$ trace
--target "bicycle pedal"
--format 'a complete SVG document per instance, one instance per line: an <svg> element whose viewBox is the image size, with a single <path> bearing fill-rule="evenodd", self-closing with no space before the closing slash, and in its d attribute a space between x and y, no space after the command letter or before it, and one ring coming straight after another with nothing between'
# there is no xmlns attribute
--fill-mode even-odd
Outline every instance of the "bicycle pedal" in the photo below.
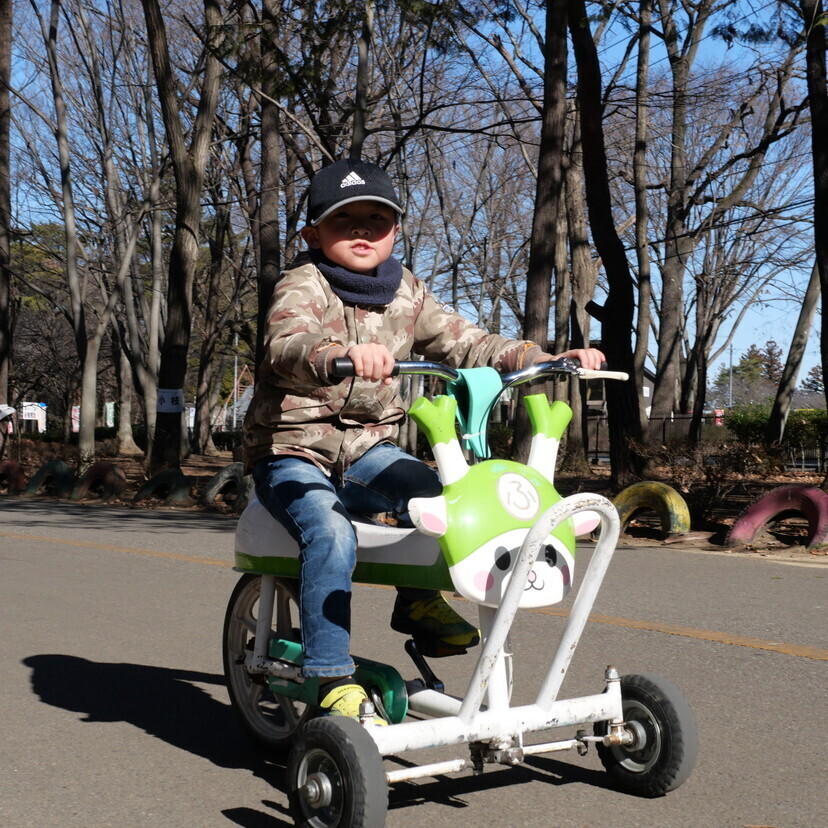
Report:
<svg viewBox="0 0 828 828"><path fill-rule="evenodd" d="M405 644L405 649L419 671L426 687L441 693L445 692L445 688L444 684L433 672L420 651L414 639L409 639Z"/></svg>
<svg viewBox="0 0 828 828"><path fill-rule="evenodd" d="M468 651L468 647L449 644L438 639L420 635L411 636L419 652L424 656L430 658L441 658L459 655L465 655Z"/></svg>

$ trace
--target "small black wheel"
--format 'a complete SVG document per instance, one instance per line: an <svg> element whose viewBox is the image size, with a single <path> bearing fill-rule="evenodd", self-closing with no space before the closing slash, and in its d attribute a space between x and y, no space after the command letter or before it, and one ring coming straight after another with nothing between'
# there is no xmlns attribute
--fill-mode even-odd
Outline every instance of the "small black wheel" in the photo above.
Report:
<svg viewBox="0 0 828 828"><path fill-rule="evenodd" d="M605 768L624 790L644 797L659 797L680 786L689 776L695 763L698 749L698 734L694 715L682 692L671 682L655 675L628 675L621 678L622 705L627 730L633 734L635 740L631 745L609 746L597 743L597 752ZM598 722L594 727L594 734L604 736L609 730L608 722Z"/></svg>
<svg viewBox="0 0 828 828"><path fill-rule="evenodd" d="M230 700L244 728L254 741L266 748L278 752L284 751L291 743L299 727L313 715L313 708L291 698L275 694L270 690L265 676L249 673L245 666L245 655L253 649L262 576L245 573L237 583L229 600L225 618L222 642L224 672ZM288 579L276 579L276 585L272 628L276 637L299 641L297 583Z"/></svg>
<svg viewBox="0 0 828 828"><path fill-rule="evenodd" d="M324 717L311 720L301 730L292 748L287 767L288 795L291 812L297 825L309 828L357 828L380 828L385 825L388 805L388 790L382 758L372 738L358 721L344 717Z"/></svg>

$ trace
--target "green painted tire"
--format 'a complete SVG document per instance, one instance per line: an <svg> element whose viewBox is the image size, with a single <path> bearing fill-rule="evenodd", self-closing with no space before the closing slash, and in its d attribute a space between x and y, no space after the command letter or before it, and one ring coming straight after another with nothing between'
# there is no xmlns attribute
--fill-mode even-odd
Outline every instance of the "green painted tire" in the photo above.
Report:
<svg viewBox="0 0 828 828"><path fill-rule="evenodd" d="M663 483L650 481L642 481L626 488L614 499L613 503L618 511L623 532L635 513L643 509L653 510L658 514L665 538L670 536L686 534L690 531L690 514L686 503L680 494L673 488Z"/></svg>
<svg viewBox="0 0 828 828"><path fill-rule="evenodd" d="M244 467L242 463L233 463L215 474L207 484L201 499L203 504L209 507L215 506L218 499L223 499L235 514L240 514L248 504L253 488L252 475L244 475Z"/></svg>
<svg viewBox="0 0 828 828"><path fill-rule="evenodd" d="M177 505L190 503L190 482L180 469L175 468L165 470L157 474L144 483L132 500L136 503L151 497L164 499L164 505Z"/></svg>
<svg viewBox="0 0 828 828"><path fill-rule="evenodd" d="M30 480L23 493L23 497L33 497L39 494L44 494L60 498L66 498L70 496L75 484L75 474L66 463L60 460L51 460L42 465L34 477Z"/></svg>

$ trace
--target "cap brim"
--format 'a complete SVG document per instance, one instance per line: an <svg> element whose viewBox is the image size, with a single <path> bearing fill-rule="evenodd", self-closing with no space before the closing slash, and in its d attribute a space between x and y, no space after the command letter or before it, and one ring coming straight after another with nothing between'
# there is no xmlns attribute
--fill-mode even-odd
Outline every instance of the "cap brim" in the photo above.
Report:
<svg viewBox="0 0 828 828"><path fill-rule="evenodd" d="M344 205L360 201L372 201L380 203L390 207L400 216L403 214L404 210L397 204L385 198L374 196L357 195L339 201L332 205L318 217L309 223L312 227L319 224L335 210Z"/></svg>

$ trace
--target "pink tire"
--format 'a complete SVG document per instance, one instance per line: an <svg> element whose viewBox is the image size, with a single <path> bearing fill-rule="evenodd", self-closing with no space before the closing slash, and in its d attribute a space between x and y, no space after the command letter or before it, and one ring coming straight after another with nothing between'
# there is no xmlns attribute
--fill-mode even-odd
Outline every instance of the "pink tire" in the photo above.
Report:
<svg viewBox="0 0 828 828"><path fill-rule="evenodd" d="M5 481L7 488L8 494L18 494L26 489L27 482L22 467L17 462L10 460L0 461L0 483Z"/></svg>
<svg viewBox="0 0 828 828"><path fill-rule="evenodd" d="M99 496L105 502L121 495L126 487L126 478L122 470L107 461L100 461L91 465L74 486L71 495L71 500L81 500L91 493Z"/></svg>
<svg viewBox="0 0 828 828"><path fill-rule="evenodd" d="M828 544L828 494L815 486L796 484L791 484L774 489L744 511L731 528L727 536L726 546L741 546L749 544L757 538L765 527L783 514L793 512L802 514L808 520L807 548L816 548Z"/></svg>

